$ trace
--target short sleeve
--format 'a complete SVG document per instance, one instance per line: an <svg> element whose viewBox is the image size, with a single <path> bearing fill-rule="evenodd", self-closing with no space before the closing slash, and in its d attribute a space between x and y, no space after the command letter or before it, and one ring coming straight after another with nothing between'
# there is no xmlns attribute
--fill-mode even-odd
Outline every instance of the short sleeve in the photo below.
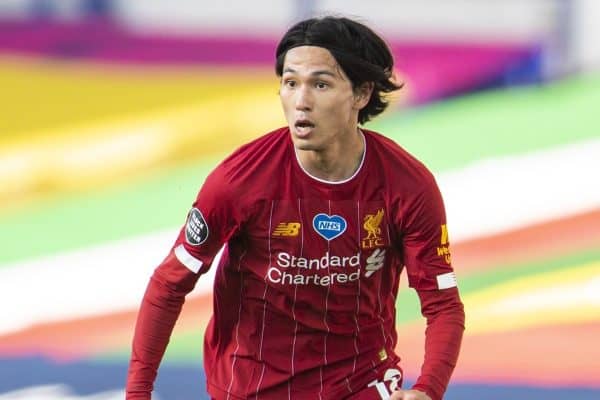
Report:
<svg viewBox="0 0 600 400"><path fill-rule="evenodd" d="M452 266L449 245L450 245L445 210L441 194L433 176L429 177L420 191L411 200L407 205L403 219L404 223L402 229L402 250L410 287L420 290L440 290L452 288L457 286L456 279Z"/></svg>

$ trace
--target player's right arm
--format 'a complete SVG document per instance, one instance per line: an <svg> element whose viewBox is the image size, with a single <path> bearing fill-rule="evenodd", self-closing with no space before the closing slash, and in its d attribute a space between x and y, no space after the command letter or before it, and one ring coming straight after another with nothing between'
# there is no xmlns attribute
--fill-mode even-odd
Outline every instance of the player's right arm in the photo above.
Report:
<svg viewBox="0 0 600 400"><path fill-rule="evenodd" d="M172 249L169 254L154 272L147 287L138 313L132 348L126 387L126 399L150 399L159 364L166 349L172 330L179 315L187 293L192 290L199 275L184 267Z"/></svg>
<svg viewBox="0 0 600 400"><path fill-rule="evenodd" d="M231 197L223 168L219 167L208 177L190 211L185 224L168 255L155 270L146 289L138 314L133 342L126 387L126 399L150 399L158 368L186 296L194 287L200 275L208 270L216 253L239 227L238 207L232 207Z"/></svg>

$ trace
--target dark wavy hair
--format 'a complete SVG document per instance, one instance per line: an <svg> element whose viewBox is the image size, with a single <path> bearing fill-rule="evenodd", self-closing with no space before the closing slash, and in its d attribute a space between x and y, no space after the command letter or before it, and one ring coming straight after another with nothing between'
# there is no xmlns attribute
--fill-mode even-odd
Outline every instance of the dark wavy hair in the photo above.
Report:
<svg viewBox="0 0 600 400"><path fill-rule="evenodd" d="M388 104L385 94L399 89L404 85L397 85L392 80L392 76L394 61L390 50L385 41L368 27L356 21L343 17L326 16L326 17L308 19L297 23L286 32L277 47L275 69L277 76L282 77L284 60L288 50L301 46L315 46L322 47L328 50L350 80L354 91L365 82L373 82L374 86L371 97L367 105L359 111L358 122L362 124L368 121L385 110Z"/></svg>

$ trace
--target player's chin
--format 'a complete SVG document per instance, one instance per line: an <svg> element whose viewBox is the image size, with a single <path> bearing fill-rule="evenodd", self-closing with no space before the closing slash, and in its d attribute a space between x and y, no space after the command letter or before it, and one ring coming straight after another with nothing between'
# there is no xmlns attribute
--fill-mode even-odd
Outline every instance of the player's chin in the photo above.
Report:
<svg viewBox="0 0 600 400"><path fill-rule="evenodd" d="M292 140L295 148L298 150L310 151L314 151L319 149L319 147L312 138L299 137L293 134L292 136Z"/></svg>
<svg viewBox="0 0 600 400"><path fill-rule="evenodd" d="M315 144L305 140L301 140L296 139L298 140L294 140L294 146L296 150L309 151L317 151L321 148Z"/></svg>

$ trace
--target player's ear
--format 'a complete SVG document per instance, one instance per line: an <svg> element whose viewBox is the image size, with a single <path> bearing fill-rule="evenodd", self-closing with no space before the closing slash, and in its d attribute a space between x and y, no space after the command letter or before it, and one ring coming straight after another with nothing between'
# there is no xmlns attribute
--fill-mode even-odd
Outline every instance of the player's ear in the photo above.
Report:
<svg viewBox="0 0 600 400"><path fill-rule="evenodd" d="M354 101L356 108L360 110L365 107L368 103L371 97L372 93L374 89L374 82L364 82L358 86L354 90Z"/></svg>

